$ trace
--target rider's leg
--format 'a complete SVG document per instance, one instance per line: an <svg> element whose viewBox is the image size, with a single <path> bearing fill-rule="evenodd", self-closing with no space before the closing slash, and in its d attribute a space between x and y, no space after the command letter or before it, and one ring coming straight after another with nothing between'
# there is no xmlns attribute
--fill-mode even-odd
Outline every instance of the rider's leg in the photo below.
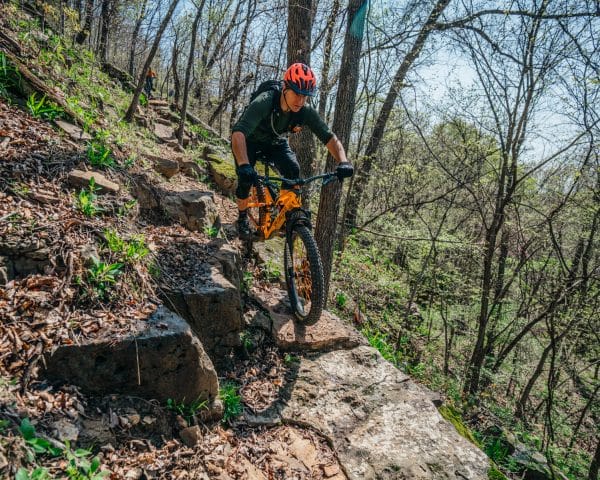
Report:
<svg viewBox="0 0 600 480"><path fill-rule="evenodd" d="M286 141L280 144L274 145L269 153L269 156L274 163L277 169L283 177L291 179L298 179L300 176L300 167L295 154L291 149L288 142ZM281 194L287 190L297 190L299 186L294 186L284 182L282 183Z"/></svg>
<svg viewBox="0 0 600 480"><path fill-rule="evenodd" d="M249 200L249 193L253 183L242 182L238 174L238 184L236 190L236 201L238 208L238 213L237 228L239 237L245 239L249 238L254 234L250 226L247 212ZM247 142L247 151L249 160L251 165L254 166L256 162L256 150L253 145L252 145ZM236 165L236 175L238 171L238 169Z"/></svg>

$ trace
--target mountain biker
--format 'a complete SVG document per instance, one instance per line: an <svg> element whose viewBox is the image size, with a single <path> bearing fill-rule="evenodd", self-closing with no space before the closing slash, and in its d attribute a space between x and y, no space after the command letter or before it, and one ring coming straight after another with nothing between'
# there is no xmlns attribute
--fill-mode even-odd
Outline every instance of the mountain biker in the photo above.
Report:
<svg viewBox="0 0 600 480"><path fill-rule="evenodd" d="M270 159L283 177L296 180L300 175L300 168L295 153L291 150L287 138L288 134L299 132L305 124L327 148L337 163L336 173L340 179L353 176L353 166L347 159L343 145L320 117L317 111L306 103L308 98L315 95L317 87L315 75L307 65L300 63L294 63L286 71L282 83L276 82L281 87L265 90L251 101L233 127L231 141L233 153L235 158L238 183L236 194L239 214L237 224L239 237L245 239L252 237L247 213L249 192L258 177L254 167L257 157L262 154ZM282 183L282 190L294 188L290 184Z"/></svg>
<svg viewBox="0 0 600 480"><path fill-rule="evenodd" d="M152 98L152 93L151 93L155 88L154 84L156 80L157 75L155 71L153 71L151 67L150 67L147 72L144 89L146 93L146 95L148 99Z"/></svg>

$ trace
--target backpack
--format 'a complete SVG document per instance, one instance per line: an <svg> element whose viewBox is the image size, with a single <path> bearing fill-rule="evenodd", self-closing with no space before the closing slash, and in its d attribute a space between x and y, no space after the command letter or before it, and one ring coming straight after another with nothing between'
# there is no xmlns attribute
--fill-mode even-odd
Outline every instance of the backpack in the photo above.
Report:
<svg viewBox="0 0 600 480"><path fill-rule="evenodd" d="M277 107L277 103L279 100L279 95L282 91L283 87L283 82L279 80L267 80L260 83L256 90L250 95L250 103L261 94L268 91L273 91L278 94L273 96L273 105L272 110L274 111ZM304 109L302 109L298 112L292 112L289 127L289 132L295 132L295 128L304 126Z"/></svg>

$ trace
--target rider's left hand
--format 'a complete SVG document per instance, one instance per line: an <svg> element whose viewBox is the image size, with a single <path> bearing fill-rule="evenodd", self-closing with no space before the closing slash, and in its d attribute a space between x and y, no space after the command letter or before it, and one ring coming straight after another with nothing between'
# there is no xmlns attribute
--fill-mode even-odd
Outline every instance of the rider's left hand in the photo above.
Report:
<svg viewBox="0 0 600 480"><path fill-rule="evenodd" d="M338 164L337 169L336 167L336 172L338 179L342 180L345 178L351 177L354 173L354 169L351 163L347 161Z"/></svg>

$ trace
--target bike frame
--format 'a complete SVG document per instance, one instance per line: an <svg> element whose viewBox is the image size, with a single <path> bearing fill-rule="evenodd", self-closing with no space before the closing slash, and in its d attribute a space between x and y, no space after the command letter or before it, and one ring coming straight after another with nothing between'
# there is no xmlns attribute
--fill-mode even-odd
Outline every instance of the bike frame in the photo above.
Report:
<svg viewBox="0 0 600 480"><path fill-rule="evenodd" d="M323 185L325 185L337 177L335 173L326 173L303 179L288 179L280 177L268 177L268 164L266 167L266 176L258 176L258 185L252 187L250 195L250 200L248 204L249 210L249 219L255 226L260 237L266 240L282 228L286 220L286 214L294 210L302 208L300 192L300 189L285 190L274 200L268 187L271 181L285 182L295 187L299 187L323 178ZM250 212L250 208L259 208L259 218L255 218ZM278 213L273 219L272 211L274 206L278 209ZM258 188L263 189L260 193Z"/></svg>

